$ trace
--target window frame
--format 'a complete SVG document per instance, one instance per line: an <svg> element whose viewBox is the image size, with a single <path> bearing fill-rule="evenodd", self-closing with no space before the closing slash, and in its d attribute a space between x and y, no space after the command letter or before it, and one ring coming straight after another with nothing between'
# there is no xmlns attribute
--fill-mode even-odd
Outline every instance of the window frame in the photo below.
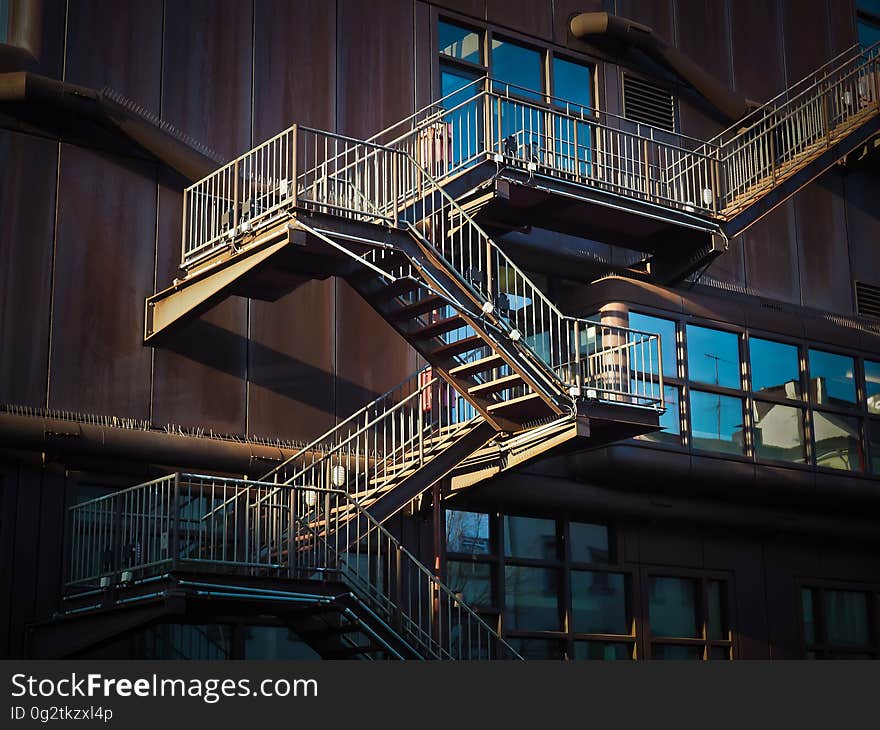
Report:
<svg viewBox="0 0 880 730"><path fill-rule="evenodd" d="M820 654L830 652L849 654L871 654L872 660L880 660L880 583L846 582L805 577L795 578L795 601L798 626L798 635L803 658L827 659ZM840 591L864 593L868 600L868 622L869 644L858 647L850 645L834 645L827 642L827 626L825 622L825 604L824 595L825 591ZM803 611L802 594L804 590L814 590L818 595L818 600L814 601L814 621L816 638L814 642L807 642L806 627ZM812 652L818 656L812 657L807 656Z"/></svg>

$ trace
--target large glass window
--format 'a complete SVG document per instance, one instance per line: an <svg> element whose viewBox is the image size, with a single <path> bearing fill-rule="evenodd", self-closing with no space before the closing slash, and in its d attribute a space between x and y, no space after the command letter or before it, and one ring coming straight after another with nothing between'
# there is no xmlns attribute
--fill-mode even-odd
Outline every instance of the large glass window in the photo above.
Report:
<svg viewBox="0 0 880 730"><path fill-rule="evenodd" d="M591 171L590 164L592 160L592 131L588 122L576 121L576 117L587 117L591 116L592 98L592 67L554 56L552 63L554 106L565 110L567 114L555 116L554 126L555 162L556 168L568 172L576 172L582 175L589 175Z"/></svg>
<svg viewBox="0 0 880 730"><path fill-rule="evenodd" d="M0 0L0 43L7 43L8 34L9 0Z"/></svg>
<svg viewBox="0 0 880 730"><path fill-rule="evenodd" d="M676 322L636 312L629 312L629 328L643 332L660 334L662 351L663 371L664 376L677 377L677 355ZM659 371L656 362L652 368L644 368L655 374Z"/></svg>
<svg viewBox="0 0 880 730"><path fill-rule="evenodd" d="M446 149L436 144L421 143L418 148L422 161L426 168L438 175L445 173L444 166L464 165L482 151L484 130L482 104L478 102L466 103L476 98L481 90L480 85L475 82L478 77L476 73L465 71L447 64L441 64L441 93L443 97L449 97L444 103L447 110L445 128L442 124L433 132L447 135ZM451 151L448 149L451 139Z"/></svg>
<svg viewBox="0 0 880 730"><path fill-rule="evenodd" d="M689 378L693 381L737 389L741 388L739 348L738 344L739 338L736 334L689 324L687 328L687 345Z"/></svg>
<svg viewBox="0 0 880 730"><path fill-rule="evenodd" d="M438 46L441 54L477 64L482 62L480 45L481 33L466 27L442 20L438 24L439 38Z"/></svg>
<svg viewBox="0 0 880 730"><path fill-rule="evenodd" d="M472 554L488 554L490 550L490 539L489 514L452 510L446 510L446 538L447 550L450 552Z"/></svg>
<svg viewBox="0 0 880 730"><path fill-rule="evenodd" d="M507 640L515 650L526 660L560 660L564 658L564 643L558 640L533 638L527 637L513 637Z"/></svg>
<svg viewBox="0 0 880 730"><path fill-rule="evenodd" d="M725 581L713 578L696 578L669 576L648 576L648 601L651 657L655 659L730 659L732 646L728 623L726 585Z"/></svg>
<svg viewBox="0 0 880 730"><path fill-rule="evenodd" d="M864 458L861 442L859 420L856 418L818 411L813 411L813 425L815 448L815 461L818 466L850 471L862 471L864 467Z"/></svg>
<svg viewBox="0 0 880 730"><path fill-rule="evenodd" d="M555 520L513 516L504 516L504 552L506 556L534 559L556 559L558 555L558 540Z"/></svg>
<svg viewBox="0 0 880 730"><path fill-rule="evenodd" d="M561 629L559 605L559 593L558 570L551 568L506 565L505 570L505 611L506 627L512 630L553 631Z"/></svg>
<svg viewBox="0 0 880 730"><path fill-rule="evenodd" d="M877 633L877 594L861 590L805 587L801 589L801 614L806 657L820 659L848 659L877 658L880 654L880 637Z"/></svg>
<svg viewBox="0 0 880 730"><path fill-rule="evenodd" d="M453 592L460 593L465 603L472 607L485 607L495 605L492 596L492 566L487 563L468 561L447 560L447 584Z"/></svg>
<svg viewBox="0 0 880 730"><path fill-rule="evenodd" d="M859 43L865 47L869 47L880 41L880 1L876 0L857 0L856 6L858 10L857 25Z"/></svg>
<svg viewBox="0 0 880 730"><path fill-rule="evenodd" d="M510 93L517 95L539 100L543 89L541 52L495 36L492 41L491 73L496 80L502 83L499 90L506 91L504 84L511 84Z"/></svg>
<svg viewBox="0 0 880 730"><path fill-rule="evenodd" d="M745 453L745 443L743 421L743 399L695 390L691 390L690 402L691 430L694 448L718 452L740 454Z"/></svg>
<svg viewBox="0 0 880 730"><path fill-rule="evenodd" d="M806 463L803 412L800 408L756 400L753 404L753 418L755 437L755 453L758 458L798 463Z"/></svg>
<svg viewBox="0 0 880 730"><path fill-rule="evenodd" d="M821 405L844 405L856 403L856 390L854 374L854 362L853 358L820 350L809 349L810 386L811 396L814 403Z"/></svg>
<svg viewBox="0 0 880 730"><path fill-rule="evenodd" d="M591 571L571 571L572 613L573 632L578 633L605 634L628 634L629 630L626 597L625 577L623 574Z"/></svg>
<svg viewBox="0 0 880 730"><path fill-rule="evenodd" d="M880 474L880 421L872 421L868 421L868 433L871 457L871 470L873 474Z"/></svg>
<svg viewBox="0 0 880 730"><path fill-rule="evenodd" d="M799 398L801 393L798 348L792 345L754 337L749 339L749 346L752 382L752 391L756 393L761 392L793 399Z"/></svg>
<svg viewBox="0 0 880 730"><path fill-rule="evenodd" d="M875 415L880 415L880 362L864 360L865 380L865 391L867 402L867 408L869 413Z"/></svg>
<svg viewBox="0 0 880 730"><path fill-rule="evenodd" d="M569 526L569 539L571 558L571 562L594 563L606 563L610 561L610 548L608 528L604 525L575 522L571 522Z"/></svg>
<svg viewBox="0 0 880 730"><path fill-rule="evenodd" d="M574 641L573 659L578 660L628 660L633 659L633 644L611 642L589 641Z"/></svg>

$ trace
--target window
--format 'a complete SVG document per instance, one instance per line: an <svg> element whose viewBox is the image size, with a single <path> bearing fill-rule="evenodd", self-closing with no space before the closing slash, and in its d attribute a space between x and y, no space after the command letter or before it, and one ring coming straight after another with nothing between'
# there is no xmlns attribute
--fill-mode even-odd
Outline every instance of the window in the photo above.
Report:
<svg viewBox="0 0 880 730"><path fill-rule="evenodd" d="M858 39L860 44L865 47L869 47L880 41L880 1L876 0L857 0L856 5L858 11L857 20Z"/></svg>
<svg viewBox="0 0 880 730"><path fill-rule="evenodd" d="M571 521L529 516L493 515L456 510L446 510L447 538L446 583L492 625L500 624L504 637L526 658L632 659L635 652L635 634L630 600L631 576L613 563L617 558L612 535L607 525L577 520Z"/></svg>
<svg viewBox="0 0 880 730"><path fill-rule="evenodd" d="M735 454L744 454L746 447L743 422L743 401L739 398L700 391L691 390L690 399L691 431L694 448L711 451Z"/></svg>
<svg viewBox="0 0 880 730"><path fill-rule="evenodd" d="M801 408L755 400L753 404L753 414L755 454L758 458L796 463L806 463L803 412Z"/></svg>
<svg viewBox="0 0 880 730"><path fill-rule="evenodd" d="M0 0L0 43L7 43L8 35L9 11L9 0Z"/></svg>
<svg viewBox="0 0 880 730"><path fill-rule="evenodd" d="M880 362L875 362L866 360L864 363L865 377L865 393L868 412L873 415L880 415Z"/></svg>
<svg viewBox="0 0 880 730"><path fill-rule="evenodd" d="M542 72L542 52L518 44L508 40L495 37L492 41L491 74L499 83L498 91L507 91L506 84L512 85L508 92L514 95L537 100L541 100L543 91Z"/></svg>
<svg viewBox="0 0 880 730"><path fill-rule="evenodd" d="M472 29L449 22L441 20L438 25L438 46L441 54L454 58L479 65L482 61L481 44L481 33Z"/></svg>
<svg viewBox="0 0 880 730"><path fill-rule="evenodd" d="M677 346L676 323L673 321L635 312L629 312L629 328L643 332L659 334L661 339L663 370L664 376L675 378L677 374ZM658 369L656 365L649 371L656 374Z"/></svg>
<svg viewBox="0 0 880 730"><path fill-rule="evenodd" d="M817 466L850 471L863 471L864 461L859 424L859 419L833 413L828 413L816 410L813 414L813 425L815 448L815 462Z"/></svg>
<svg viewBox="0 0 880 730"><path fill-rule="evenodd" d="M805 587L800 590L802 626L806 657L816 659L859 659L880 657L877 629L877 594L868 591L831 588Z"/></svg>
<svg viewBox="0 0 880 730"><path fill-rule="evenodd" d="M656 659L730 659L732 645L727 612L726 582L718 579L650 575L648 579L648 620L650 635L650 657Z"/></svg>
<svg viewBox="0 0 880 730"><path fill-rule="evenodd" d="M871 472L876 475L880 474L880 421L868 421L868 435L870 446L871 459L870 463L871 467Z"/></svg>
<svg viewBox="0 0 880 730"><path fill-rule="evenodd" d="M845 406L856 402L856 392L854 374L854 363L853 358L819 350L809 349L810 387L811 397L814 403L821 405Z"/></svg>
<svg viewBox="0 0 880 730"><path fill-rule="evenodd" d="M688 324L687 331L688 367L690 380L738 390L741 386L740 373L740 360L738 342L738 335L695 325Z"/></svg>
<svg viewBox="0 0 880 730"><path fill-rule="evenodd" d="M790 399L799 399L801 392L799 358L797 346L754 337L749 342L752 388L752 392L779 396Z"/></svg>

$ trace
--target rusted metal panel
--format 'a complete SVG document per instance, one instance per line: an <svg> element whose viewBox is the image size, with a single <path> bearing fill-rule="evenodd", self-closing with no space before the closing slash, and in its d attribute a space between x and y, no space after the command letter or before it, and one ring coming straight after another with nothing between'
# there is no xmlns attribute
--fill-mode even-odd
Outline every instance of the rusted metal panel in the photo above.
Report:
<svg viewBox="0 0 880 730"><path fill-rule="evenodd" d="M727 4L725 0L707 3L702 0L676 0L676 24L678 48L725 85L730 86L731 77L729 37L727 23ZM710 112L701 104L683 98L680 102L680 127L682 133L703 139L710 138L727 126L726 122Z"/></svg>
<svg viewBox="0 0 880 730"><path fill-rule="evenodd" d="M778 3L769 3L764 0L737 0L730 4L730 28L733 59L733 82L737 91L758 102L763 102L780 92L785 87L784 66L782 54L782 41ZM755 59L762 59L759 64Z"/></svg>
<svg viewBox="0 0 880 730"><path fill-rule="evenodd" d="M307 283L276 302L251 301L249 312L248 375L248 431L252 434L307 440L332 426L334 413L333 324L335 283L332 279ZM295 122L330 130L335 129L336 47L335 25L336 3L320 0L292 3L275 0L262 0L255 4L254 136L257 143ZM310 73L290 73L290 68L307 58Z"/></svg>
<svg viewBox="0 0 880 730"><path fill-rule="evenodd" d="M487 18L490 23L494 23L540 39L551 40L553 33L553 10L552 3L548 0L487 0Z"/></svg>
<svg viewBox="0 0 880 730"><path fill-rule="evenodd" d="M445 9L481 20L485 20L486 16L486 0L433 0L431 4L435 5L442 9Z"/></svg>
<svg viewBox="0 0 880 730"><path fill-rule="evenodd" d="M417 109L424 108L434 99L440 98L439 87L439 72L435 67L438 52L437 45L437 25L432 20L431 7L421 2L416 2L414 6L414 14L415 32L414 36L415 52L415 105Z"/></svg>
<svg viewBox="0 0 880 730"><path fill-rule="evenodd" d="M0 130L0 212L0 353L0 402L45 406L47 376L56 173L57 169L57 144L31 136Z"/></svg>
<svg viewBox="0 0 880 730"><path fill-rule="evenodd" d="M880 211L877 207L877 202L880 198L880 178L875 171L864 169L850 172L844 177L847 233L854 278L880 287L880 259L877 248L880 237Z"/></svg>
<svg viewBox="0 0 880 730"><path fill-rule="evenodd" d="M797 303L800 299L796 240L793 203L789 202L773 211L742 235L745 262L746 280L749 287L764 296Z"/></svg>
<svg viewBox="0 0 880 730"><path fill-rule="evenodd" d="M783 26L785 30L785 53L787 80L790 86L830 59L830 55L828 6L826 0L782 0L783 16Z"/></svg>
<svg viewBox="0 0 880 730"><path fill-rule="evenodd" d="M151 292L153 281L154 237L156 211L155 168L149 164L108 158L87 150L66 145L62 148L59 191L48 406L141 418L149 417L150 352L142 346L143 299Z"/></svg>
<svg viewBox="0 0 880 730"><path fill-rule="evenodd" d="M358 0L338 0L337 52L338 68L337 101L338 106L337 127L340 133L364 139L405 117L413 111L414 97L413 70L414 64L413 17L413 2L405 0L390 0L379 3L365 3Z"/></svg>
<svg viewBox="0 0 880 730"><path fill-rule="evenodd" d="M76 12L71 12L68 21L66 81L98 89L107 86L125 95L154 112L159 112L161 81L163 4L161 0L145 0L135 3L119 3L112 0L84 0L76 4Z"/></svg>
<svg viewBox="0 0 880 730"><path fill-rule="evenodd" d="M833 55L839 54L854 44L857 40L855 21L856 15L856 7L855 0L828 0L829 12L829 21L831 36L831 51Z"/></svg>
<svg viewBox="0 0 880 730"><path fill-rule="evenodd" d="M225 156L231 158L251 146L251 103L253 3L228 0L208 4L187 0L166 4L163 76L163 118ZM175 342L155 352L153 399L153 419L155 423L176 422L243 434L246 428L247 301L231 298L176 333ZM177 269L180 254L181 198L172 185L161 184L159 197L156 287L163 288L179 273Z"/></svg>
<svg viewBox="0 0 880 730"><path fill-rule="evenodd" d="M797 195L795 202L797 221L801 297L803 305L840 313L851 313L853 306L850 264L846 234L846 224L842 176L836 169L828 172L818 181L808 186Z"/></svg>
<svg viewBox="0 0 880 730"><path fill-rule="evenodd" d="M651 27L656 34L670 43L674 43L673 14L673 0L658 0L648 3L643 0L617 0L616 14Z"/></svg>

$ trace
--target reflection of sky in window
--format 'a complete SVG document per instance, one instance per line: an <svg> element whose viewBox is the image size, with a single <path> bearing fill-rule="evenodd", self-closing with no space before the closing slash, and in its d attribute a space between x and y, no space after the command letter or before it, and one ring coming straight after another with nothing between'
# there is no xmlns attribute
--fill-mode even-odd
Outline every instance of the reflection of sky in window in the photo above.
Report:
<svg viewBox="0 0 880 730"><path fill-rule="evenodd" d="M455 552L485 554L490 552L489 531L489 518L488 514L477 513L454 510L447 510L446 517L446 527L447 549L451 552Z"/></svg>
<svg viewBox="0 0 880 730"><path fill-rule="evenodd" d="M474 63L480 63L480 53L479 34L467 28L441 21L439 25L439 48L441 53Z"/></svg>
<svg viewBox="0 0 880 730"><path fill-rule="evenodd" d="M832 353L810 349L809 356L810 376L816 402L825 403L831 400L835 400L854 403L856 399L855 382L853 375L854 363L852 358Z"/></svg>
<svg viewBox="0 0 880 730"><path fill-rule="evenodd" d="M864 365L865 369L866 391L868 409L871 414L880 414L880 362L865 361Z"/></svg>
<svg viewBox="0 0 880 730"><path fill-rule="evenodd" d="M732 388L740 388L740 367L738 343L738 335L694 325L687 325L687 345L689 376L691 380Z"/></svg>
<svg viewBox="0 0 880 730"><path fill-rule="evenodd" d="M695 447L737 452L742 452L742 428L743 422L742 401L738 398L691 390L691 424Z"/></svg>
<svg viewBox="0 0 880 730"><path fill-rule="evenodd" d="M663 366L663 374L672 377L677 376L676 357L676 327L675 322L635 312L629 312L629 328L643 332L659 334L661 339ZM658 369L655 362L654 367L644 369L656 374Z"/></svg>
<svg viewBox="0 0 880 730"><path fill-rule="evenodd" d="M752 380L752 390L756 392L768 390L777 395L796 398L800 392L798 350L796 346L752 337L749 342Z"/></svg>
<svg viewBox="0 0 880 730"><path fill-rule="evenodd" d="M562 101L568 101L588 108L592 106L591 97L591 67L554 57L553 64L553 95Z"/></svg>
<svg viewBox="0 0 880 730"><path fill-rule="evenodd" d="M474 80L476 76L459 71L443 67L441 69L441 96L445 97L466 86ZM450 109L467 100L475 96L479 90L476 85L474 85L447 100L444 104L445 107Z"/></svg>
<svg viewBox="0 0 880 730"><path fill-rule="evenodd" d="M496 38L492 42L492 76L499 81L512 84L539 92L543 90L541 55L538 51ZM540 98L540 94L528 94L519 89L512 89L510 92L536 99Z"/></svg>

